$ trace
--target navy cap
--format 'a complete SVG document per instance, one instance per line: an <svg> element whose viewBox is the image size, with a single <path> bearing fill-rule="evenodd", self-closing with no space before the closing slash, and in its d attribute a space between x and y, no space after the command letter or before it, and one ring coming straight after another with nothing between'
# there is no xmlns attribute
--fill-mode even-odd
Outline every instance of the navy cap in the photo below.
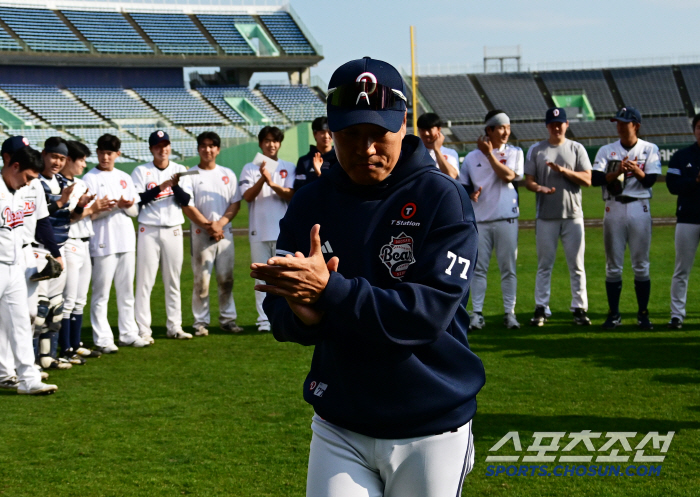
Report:
<svg viewBox="0 0 700 497"><path fill-rule="evenodd" d="M617 113L615 117L611 118L611 122L619 121L622 122L633 122L641 124L642 118L641 114L636 108L630 107L622 107Z"/></svg>
<svg viewBox="0 0 700 497"><path fill-rule="evenodd" d="M568 121L565 109L561 108L551 108L547 110L545 120L545 124L548 124L552 122L557 122L564 123Z"/></svg>
<svg viewBox="0 0 700 497"><path fill-rule="evenodd" d="M398 132L401 128L406 111L405 90L404 80L396 68L384 61L363 57L365 58L350 61L337 68L329 81L329 98L327 107L328 123L330 131L338 131L357 124L376 124L391 132ZM365 81L369 87L373 84L382 85L390 89L397 96L396 103L390 108L376 110L369 108L369 96L366 104L364 98L358 98L355 106L349 108L332 105L330 95L334 90L344 85L351 85Z"/></svg>
<svg viewBox="0 0 700 497"><path fill-rule="evenodd" d="M0 153L4 154L6 153L10 155L14 154L14 152L30 145L30 143L28 139L22 136L14 136L7 139L3 142L2 147Z"/></svg>
<svg viewBox="0 0 700 497"><path fill-rule="evenodd" d="M149 147L152 147L164 141L170 142L169 135L165 131L161 130L157 130L152 133L149 137Z"/></svg>

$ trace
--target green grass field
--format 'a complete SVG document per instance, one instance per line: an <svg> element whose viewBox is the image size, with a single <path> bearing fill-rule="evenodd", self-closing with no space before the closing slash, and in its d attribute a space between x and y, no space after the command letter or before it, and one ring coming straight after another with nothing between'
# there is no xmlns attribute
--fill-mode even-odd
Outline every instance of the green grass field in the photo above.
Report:
<svg viewBox="0 0 700 497"><path fill-rule="evenodd" d="M118 354L91 361L85 366L53 373L50 380L59 385L59 393L45 398L21 397L9 392L0 394L4 422L0 426L0 496L170 496L175 495L304 496L311 412L301 395L302 382L310 364L312 348L277 343L270 334L256 333L252 281L248 276L249 251L246 237L236 237L235 298L244 334L234 335L220 331L214 318L210 336L185 342L166 340L164 326L154 326L155 345L146 349L122 348ZM696 263L690 284L688 315L683 331L667 331L670 280L674 261L673 227L656 227L653 234L651 315L657 329L640 333L634 324L635 302L630 266L626 266L622 307L625 324L613 333L598 328L607 310L604 286L604 260L601 228L588 228L586 261L591 317L596 325L589 328L573 328L568 310L570 297L568 273L561 248L555 268L551 306L555 315L543 329L506 330L501 324L502 308L495 260L491 265L485 312L488 328L469 337L473 348L486 365L487 384L478 396L479 408L474 424L477 464L466 480L463 495L559 496L698 495L700 450L700 264ZM486 476L488 449L509 431L519 431L524 450L529 447L534 431L575 431L676 432L659 477L528 477ZM520 232L518 314L523 323L532 315L536 259L533 229ZM191 325L191 272L187 253L182 283L184 324ZM165 324L162 284L158 282L151 301L155 324ZM86 319L83 339L91 343L89 323ZM234 224L246 226L244 210ZM111 307L110 322L116 323L116 308ZM216 317L216 297L211 298ZM524 199L535 196L523 191Z"/></svg>

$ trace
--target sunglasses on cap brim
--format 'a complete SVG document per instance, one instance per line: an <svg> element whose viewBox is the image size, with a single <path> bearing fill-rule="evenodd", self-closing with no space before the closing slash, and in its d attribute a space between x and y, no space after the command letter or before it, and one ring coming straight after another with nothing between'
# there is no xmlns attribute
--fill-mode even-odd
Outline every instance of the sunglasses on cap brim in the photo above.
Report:
<svg viewBox="0 0 700 497"><path fill-rule="evenodd" d="M328 105L339 108L346 109L366 109L378 111L383 110L405 110L401 103L407 104L407 99L401 91L393 89L387 86L375 83L361 81L363 82L350 83L333 88L328 90L327 101Z"/></svg>

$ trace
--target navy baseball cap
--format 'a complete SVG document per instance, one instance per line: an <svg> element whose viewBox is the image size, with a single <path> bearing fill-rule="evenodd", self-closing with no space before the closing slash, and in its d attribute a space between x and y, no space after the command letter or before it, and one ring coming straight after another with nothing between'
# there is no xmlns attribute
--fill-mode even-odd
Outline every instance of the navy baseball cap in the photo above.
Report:
<svg viewBox="0 0 700 497"><path fill-rule="evenodd" d="M568 121L565 109L561 108L551 108L547 110L545 118L545 124L548 124L552 122L557 122L564 123Z"/></svg>
<svg viewBox="0 0 700 497"><path fill-rule="evenodd" d="M149 147L152 147L164 141L170 142L169 135L165 131L161 130L157 130L152 133L149 137Z"/></svg>
<svg viewBox="0 0 700 497"><path fill-rule="evenodd" d="M7 139L3 142L0 153L4 154L6 153L10 155L19 150L30 145L30 143L28 139L22 136L14 136Z"/></svg>
<svg viewBox="0 0 700 497"><path fill-rule="evenodd" d="M611 122L617 122L615 121L626 122L632 122L641 124L642 118L641 114L636 108L630 107L622 107L617 113L615 117L611 118Z"/></svg>
<svg viewBox="0 0 700 497"><path fill-rule="evenodd" d="M404 82L399 72L391 65L383 61L366 57L342 64L330 78L327 104L328 126L331 131L339 131L357 124L376 124L391 132L398 132L401 128L407 107Z"/></svg>

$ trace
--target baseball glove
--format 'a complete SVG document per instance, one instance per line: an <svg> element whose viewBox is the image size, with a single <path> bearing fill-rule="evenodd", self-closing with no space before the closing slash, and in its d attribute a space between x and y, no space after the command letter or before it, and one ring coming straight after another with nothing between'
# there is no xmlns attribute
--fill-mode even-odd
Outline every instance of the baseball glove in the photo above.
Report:
<svg viewBox="0 0 700 497"><path fill-rule="evenodd" d="M56 278L60 275L62 271L62 267L59 261L58 261L50 254L46 255L47 262L46 266L39 272L35 273L30 277L30 281L40 281L48 279Z"/></svg>

